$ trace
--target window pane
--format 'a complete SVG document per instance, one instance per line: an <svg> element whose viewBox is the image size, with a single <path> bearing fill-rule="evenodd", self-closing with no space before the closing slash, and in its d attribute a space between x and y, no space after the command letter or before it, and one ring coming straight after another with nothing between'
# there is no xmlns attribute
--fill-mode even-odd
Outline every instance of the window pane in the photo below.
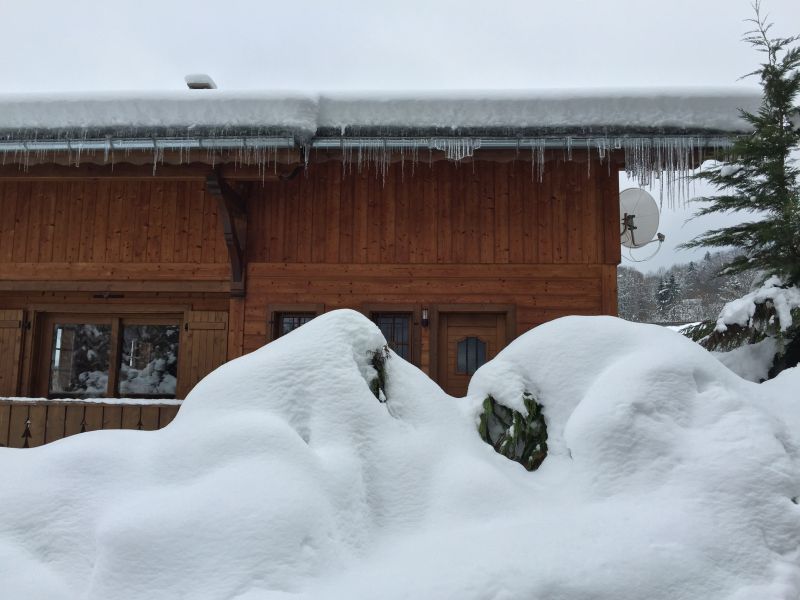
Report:
<svg viewBox="0 0 800 600"><path fill-rule="evenodd" d="M102 396L106 394L109 371L111 336L111 326L106 324L54 324L54 331L49 390L52 395L62 393L89 396Z"/></svg>
<svg viewBox="0 0 800 600"><path fill-rule="evenodd" d="M406 314L386 313L378 313L373 315L374 321L380 329L390 348L400 356L406 360L410 360L410 346L409 341L410 319L410 315Z"/></svg>
<svg viewBox="0 0 800 600"><path fill-rule="evenodd" d="M462 374L467 373L467 340L463 340L457 343L457 373Z"/></svg>
<svg viewBox="0 0 800 600"><path fill-rule="evenodd" d="M317 315L314 313L283 313L278 315L277 337L283 336L313 319Z"/></svg>
<svg viewBox="0 0 800 600"><path fill-rule="evenodd" d="M122 329L122 341L119 380L119 392L121 396L139 396L144 395L164 397L175 395L176 387L179 328L177 324L161 325L139 325L125 324Z"/></svg>
<svg viewBox="0 0 800 600"><path fill-rule="evenodd" d="M458 342L457 346L456 363L456 372L460 374L465 374L472 375L481 366L486 363L486 343L476 337L469 337Z"/></svg>

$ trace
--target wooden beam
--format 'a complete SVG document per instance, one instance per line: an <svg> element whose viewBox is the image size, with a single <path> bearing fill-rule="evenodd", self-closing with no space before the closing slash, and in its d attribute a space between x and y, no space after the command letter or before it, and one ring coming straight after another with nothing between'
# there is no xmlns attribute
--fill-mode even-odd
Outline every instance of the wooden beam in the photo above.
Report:
<svg viewBox="0 0 800 600"><path fill-rule="evenodd" d="M101 281L37 280L29 281L0 281L0 291L7 292L93 292L99 294L114 293L138 292L161 293L229 293L231 284L227 281L153 281L141 280L119 281Z"/></svg>
<svg viewBox="0 0 800 600"><path fill-rule="evenodd" d="M0 263L0 283L11 284L12 290L16 282L33 281L104 282L111 283L125 281L138 282L167 281L188 283L194 281L211 281L226 282L228 278L228 266L223 263L202 264L190 263L87 263Z"/></svg>
<svg viewBox="0 0 800 600"><path fill-rule="evenodd" d="M222 224L224 237L228 251L230 266L230 288L232 297L244 297L245 293L247 214L245 200L239 191L236 190L216 171L207 175L206 182L206 191L218 199L219 213Z"/></svg>

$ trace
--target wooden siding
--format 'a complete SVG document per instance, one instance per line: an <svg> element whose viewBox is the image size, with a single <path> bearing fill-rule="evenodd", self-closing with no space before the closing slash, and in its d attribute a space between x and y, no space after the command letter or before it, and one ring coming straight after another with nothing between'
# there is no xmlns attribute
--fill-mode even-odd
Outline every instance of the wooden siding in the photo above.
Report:
<svg viewBox="0 0 800 600"><path fill-rule="evenodd" d="M163 311L183 314L178 396L184 396L200 378L226 360L262 346L268 340L270 306L322 305L325 309L403 306L435 313L438 306L504 305L514 308L508 319L514 335L557 317L572 314L616 314L616 266L620 259L618 228L618 177L615 165L565 161L560 153L549 153L541 183L532 171L530 160L511 160L512 152L496 160L391 164L384 180L374 172L317 156L292 179L250 182L246 203L248 216L246 297L230 299L230 268L216 199L206 194L199 174L190 182L159 178L44 179L0 178L0 318L0 386L0 395L30 395L36 378L36 315L50 312ZM428 371L435 348L431 325L420 330L420 366ZM100 423L128 423L132 417L109 406ZM30 330L16 328L16 314L31 320Z"/></svg>
<svg viewBox="0 0 800 600"><path fill-rule="evenodd" d="M165 263L228 263L227 251L218 218L216 199L205 194L203 182L182 182L154 180L115 181L103 180L48 181L0 181L0 263L142 264Z"/></svg>
<svg viewBox="0 0 800 600"><path fill-rule="evenodd" d="M608 280L614 276L616 267L611 265L493 265L490 269L483 265L324 265L282 263L278 264L250 264L248 271L248 293L246 301L243 344L245 353L262 346L268 338L269 304L290 305L311 301L323 304L326 311L338 308L352 308L358 310L365 305L418 305L432 308L441 304L507 304L516 306L516 325L514 329L517 335L541 323L566 315L612 314L617 304L609 298Z"/></svg>
<svg viewBox="0 0 800 600"><path fill-rule="evenodd" d="M186 314L184 325L184 329L181 333L178 383L179 387L177 395L183 397L206 375L226 361L228 354L228 313L227 309L223 311L191 311Z"/></svg>
<svg viewBox="0 0 800 600"><path fill-rule="evenodd" d="M25 441L26 422L30 419L28 446L34 447L82 432L103 429L130 429L153 430L164 427L173 420L178 411L178 405L138 404L113 404L90 402L33 400L24 402L0 399L0 446L15 448L22 448Z"/></svg>
<svg viewBox="0 0 800 600"><path fill-rule="evenodd" d="M306 172L289 181L267 183L254 189L248 203L249 222L248 253L250 262L285 263L374 264L613 264L620 262L617 230L618 172L596 162L590 170L585 162L552 161L547 164L541 183L532 173L530 161L502 162L477 161L465 164L442 161L417 165L412 175L410 165L392 164L384 181L372 171L344 173L342 163L332 161L312 164Z"/></svg>
<svg viewBox="0 0 800 600"><path fill-rule="evenodd" d="M22 350L22 331L24 314L22 310L0 310L0 395L11 395L17 392Z"/></svg>
<svg viewBox="0 0 800 600"><path fill-rule="evenodd" d="M47 378L47 372L41 372L42 352L50 351L41 348L43 319L46 315L56 313L99 315L181 315L178 397L184 397L195 383L227 359L229 331L227 327L229 302L227 295L178 293L156 294L141 291L116 295L106 299L103 294L49 292L6 293L0 294L0 306L9 308L0 312L0 330L0 397L39 395L42 378ZM30 326L20 329L15 319L22 319L24 315ZM191 324L213 319L214 325L199 324L197 333Z"/></svg>

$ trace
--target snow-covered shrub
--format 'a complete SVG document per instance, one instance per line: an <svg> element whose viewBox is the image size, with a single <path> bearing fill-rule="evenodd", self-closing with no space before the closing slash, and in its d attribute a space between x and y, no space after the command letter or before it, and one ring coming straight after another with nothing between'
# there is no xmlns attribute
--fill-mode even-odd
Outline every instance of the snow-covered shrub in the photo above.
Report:
<svg viewBox="0 0 800 600"><path fill-rule="evenodd" d="M727 353L745 347L759 345L759 356L767 348L775 349L768 367L768 377L772 378L783 370L796 365L800 362L800 288L784 285L780 279L773 276L766 280L761 287L725 305L716 321L706 321L685 329L682 333L699 343L708 350ZM732 366L740 361L722 361ZM761 344L766 340L772 340L772 344Z"/></svg>
<svg viewBox="0 0 800 600"><path fill-rule="evenodd" d="M523 465L529 471L537 470L547 455L547 430L541 406L527 390L521 398L525 411L521 412L498 403L491 395L484 400L478 428L481 438L500 454Z"/></svg>
<svg viewBox="0 0 800 600"><path fill-rule="evenodd" d="M385 345L380 348L373 350L367 352L370 357L370 363L375 371L375 376L369 380L369 385L370 389L377 399L381 402L386 402L386 395L385 390L387 385L386 378L386 362L391 356L389 345Z"/></svg>

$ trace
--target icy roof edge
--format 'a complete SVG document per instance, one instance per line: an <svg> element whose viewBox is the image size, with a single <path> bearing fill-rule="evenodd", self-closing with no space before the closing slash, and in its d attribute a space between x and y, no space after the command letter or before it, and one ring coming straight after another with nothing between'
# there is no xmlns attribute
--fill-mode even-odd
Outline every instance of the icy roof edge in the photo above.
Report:
<svg viewBox="0 0 800 600"><path fill-rule="evenodd" d="M0 138L10 140L59 139L81 140L90 137L158 137L291 136L305 142L316 136L357 136L374 137L424 135L465 137L489 133L503 137L549 133L606 135L668 133L675 135L709 132L737 134L749 130L738 109L756 110L761 100L759 93L749 88L656 88L650 89L505 91L484 92L364 93L321 94L237 92L214 90L149 93L66 94L56 95L0 95Z"/></svg>

